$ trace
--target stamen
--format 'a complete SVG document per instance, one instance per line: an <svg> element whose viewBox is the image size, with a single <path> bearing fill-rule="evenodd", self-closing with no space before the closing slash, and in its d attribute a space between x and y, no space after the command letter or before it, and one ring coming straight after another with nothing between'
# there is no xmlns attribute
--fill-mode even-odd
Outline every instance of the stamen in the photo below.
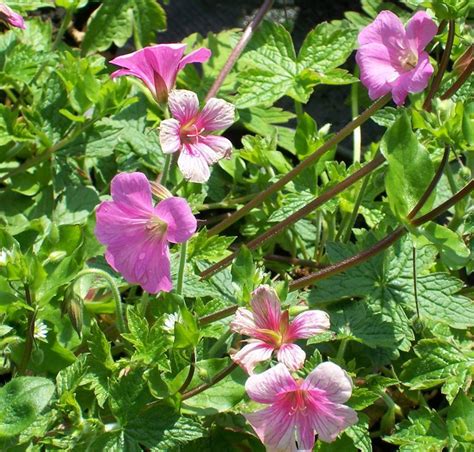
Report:
<svg viewBox="0 0 474 452"><path fill-rule="evenodd" d="M153 236L157 238L161 238L165 235L167 231L168 225L166 222L155 215L153 215L147 223L146 228Z"/></svg>

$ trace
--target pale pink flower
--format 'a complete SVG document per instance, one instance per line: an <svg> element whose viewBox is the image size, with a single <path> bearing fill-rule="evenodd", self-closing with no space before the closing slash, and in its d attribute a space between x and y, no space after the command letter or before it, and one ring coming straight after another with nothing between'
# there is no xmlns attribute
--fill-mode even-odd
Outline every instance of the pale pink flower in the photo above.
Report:
<svg viewBox="0 0 474 452"><path fill-rule="evenodd" d="M0 21L2 21L8 25L22 29L26 28L24 20L22 16L14 11L6 5L0 2Z"/></svg>
<svg viewBox="0 0 474 452"><path fill-rule="evenodd" d="M345 371L335 364L330 362L326 362L319 365L303 380L295 380L283 364L279 364L263 373L254 375L248 378L245 387L250 398L259 403L271 405L261 410L245 415L262 442L267 446L267 450L278 451L312 451L315 441L315 433L321 441L328 442L334 441L339 433L348 427L356 423L358 419L355 411L342 404L350 398L352 391L352 381Z"/></svg>
<svg viewBox="0 0 474 452"><path fill-rule="evenodd" d="M429 60L429 55L424 49L437 33L437 27L434 21L424 12L417 12L407 24L405 29L399 18L393 13L389 11L381 11L375 20L361 31L358 38L359 48L356 55L356 61L360 68L361 78L362 83L369 89L369 97L373 100L391 92L395 103L401 106L409 93L418 93L425 89L433 72L433 68Z"/></svg>
<svg viewBox="0 0 474 452"><path fill-rule="evenodd" d="M111 183L112 201L103 201L96 210L97 223L95 233L99 241L107 247L105 256L108 263L130 283L141 285L147 292L154 293L160 291L169 292L172 288L170 269L169 243L180 243L189 239L196 232L197 222L186 200L178 197L170 197L153 206L151 187L145 175L139 172L121 173L114 177Z"/></svg>
<svg viewBox="0 0 474 452"><path fill-rule="evenodd" d="M232 143L224 137L210 134L213 132L225 129L235 121L235 106L221 99L211 98L200 112L198 96L193 92L185 90L173 90L169 96L169 108L173 118L162 121L160 125L160 141L163 152L168 153L180 152L178 160L178 165L184 177L190 181L202 183L208 180L210 176L209 166L229 155L232 149Z"/></svg>
<svg viewBox="0 0 474 452"><path fill-rule="evenodd" d="M290 323L288 310L282 312L280 302L276 293L272 288L266 285L262 285L255 290L251 301L252 311L239 307L231 324L231 329L235 332L251 337L247 344L238 352L231 354L231 358L251 375L257 363L270 359L274 351L276 351L277 359L292 370L297 370L303 366L307 354L297 345L293 343L297 340L309 338L317 334L328 330L330 326L329 316L325 311L311 310L299 314Z"/></svg>
<svg viewBox="0 0 474 452"><path fill-rule="evenodd" d="M188 63L202 63L207 61L211 55L211 51L206 48L200 48L185 56L183 55L187 44L160 44L143 48L135 52L117 57L110 61L110 63L124 68L116 71L111 74L112 78L125 75L131 75L141 79L159 102L166 102L170 90L174 88L178 72L184 68Z"/></svg>

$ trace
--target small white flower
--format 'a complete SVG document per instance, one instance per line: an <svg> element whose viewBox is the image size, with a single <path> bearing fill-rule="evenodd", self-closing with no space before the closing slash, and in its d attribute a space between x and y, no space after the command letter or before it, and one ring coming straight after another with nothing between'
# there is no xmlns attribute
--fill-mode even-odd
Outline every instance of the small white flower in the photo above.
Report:
<svg viewBox="0 0 474 452"><path fill-rule="evenodd" d="M47 338L48 328L46 324L42 321L38 319L35 323L34 330L34 338L41 341L46 342L47 342Z"/></svg>
<svg viewBox="0 0 474 452"><path fill-rule="evenodd" d="M176 322L178 322L182 320L181 315L179 312L177 313L167 314L164 316L163 329L167 332L171 334L174 332L174 327Z"/></svg>

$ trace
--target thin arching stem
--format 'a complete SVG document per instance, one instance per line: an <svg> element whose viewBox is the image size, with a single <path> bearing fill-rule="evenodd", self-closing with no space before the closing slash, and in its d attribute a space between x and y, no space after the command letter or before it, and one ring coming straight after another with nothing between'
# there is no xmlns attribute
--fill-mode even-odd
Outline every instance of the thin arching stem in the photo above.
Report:
<svg viewBox="0 0 474 452"><path fill-rule="evenodd" d="M216 95L221 87L225 79L230 72L243 51L266 14L273 4L273 0L265 0L261 7L259 9L257 13L245 29L239 41L233 50L220 72L206 96L205 101L207 101Z"/></svg>
<svg viewBox="0 0 474 452"><path fill-rule="evenodd" d="M255 197L240 209L209 230L207 235L212 236L218 234L233 224L272 195L277 192L304 170L312 165L323 155L351 134L353 130L361 125L366 121L378 110L388 103L391 98L391 94L387 94L375 102L367 109L347 125L315 151L280 179L265 190L255 195Z"/></svg>

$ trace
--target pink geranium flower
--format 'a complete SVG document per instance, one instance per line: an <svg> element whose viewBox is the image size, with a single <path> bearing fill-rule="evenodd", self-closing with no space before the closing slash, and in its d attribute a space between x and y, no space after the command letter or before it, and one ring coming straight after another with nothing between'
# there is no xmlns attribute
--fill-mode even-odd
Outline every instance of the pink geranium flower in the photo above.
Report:
<svg viewBox="0 0 474 452"><path fill-rule="evenodd" d="M97 223L95 233L99 241L107 247L105 256L108 263L131 284L140 284L147 292L154 293L161 291L169 292L172 288L170 269L169 243L180 243L189 239L196 232L197 222L186 200L178 197L168 197L153 207L151 187L145 175L138 172L122 173L114 177L111 183L112 201L105 201L100 204L96 212Z"/></svg>
<svg viewBox="0 0 474 452"><path fill-rule="evenodd" d="M19 14L10 9L7 5L0 3L0 20L4 22L8 25L22 29L26 29L25 23L23 17Z"/></svg>
<svg viewBox="0 0 474 452"><path fill-rule="evenodd" d="M132 53L117 57L109 62L123 68L116 71L111 74L112 78L125 75L131 75L141 79L159 102L166 102L170 90L174 88L178 72L190 63L202 63L207 61L211 55L211 51L206 48L200 48L185 56L183 55L187 44L159 44L141 49Z"/></svg>
<svg viewBox="0 0 474 452"><path fill-rule="evenodd" d="M231 354L231 358L251 375L257 363L270 359L275 350L277 354L277 359L293 371L302 367L306 356L304 351L293 342L299 339L306 339L329 329L330 323L328 314L323 311L311 310L299 314L290 323L288 310L282 312L280 302L275 291L268 286L264 285L254 290L251 302L253 311L243 308L238 309L231 324L231 329L235 332L252 337L247 344L238 352Z"/></svg>
<svg viewBox="0 0 474 452"><path fill-rule="evenodd" d="M335 364L330 362L326 362L319 365L303 380L295 380L284 365L280 364L262 373L251 376L247 381L245 387L250 398L259 403L271 405L254 413L244 415L256 432L260 439L270 450L287 451L294 451L299 450L312 451L315 441L315 433L323 442L331 442L335 440L338 434L358 420L356 412L352 409L342 404L350 398L352 391L352 381L345 371Z"/></svg>
<svg viewBox="0 0 474 452"><path fill-rule="evenodd" d="M207 102L203 109L199 112L199 103L196 93L185 90L173 90L169 96L169 108L173 118L162 121L160 125L160 143L164 153L173 153L179 151L178 165L185 178L193 182L206 182L210 176L209 166L229 155L232 149L232 143L224 137L212 135L211 132L226 129L234 122L235 108L232 104L220 99L212 98Z"/></svg>
<svg viewBox="0 0 474 452"><path fill-rule="evenodd" d="M433 73L433 68L430 63L428 54L424 49L437 33L437 27L433 20L424 12L417 12L408 23L405 29L399 18L393 13L389 11L381 11L375 20L361 31L358 38L359 48L356 55L356 60L360 68L361 78L362 83L368 88L370 98L375 99L391 92L395 103L401 106L409 93L415 93L423 91L427 86L430 78Z"/></svg>

